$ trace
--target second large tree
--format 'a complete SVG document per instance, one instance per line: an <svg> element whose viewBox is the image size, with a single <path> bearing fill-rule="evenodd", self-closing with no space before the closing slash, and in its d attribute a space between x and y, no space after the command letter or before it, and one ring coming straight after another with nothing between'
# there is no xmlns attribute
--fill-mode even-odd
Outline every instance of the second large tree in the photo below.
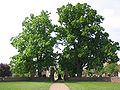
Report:
<svg viewBox="0 0 120 90"><path fill-rule="evenodd" d="M71 4L67 4L67 5L57 9L58 11L60 25L58 31L58 36L65 46L62 56L59 62L63 70L69 70L67 71L71 74L76 74L76 72L79 77L82 75L83 67L85 67L91 69L91 68L98 69L103 66L103 63L108 62L114 62L118 61L116 50L118 50L118 43L114 42L109 39L108 40L109 34L105 32L104 33L104 29L100 24L102 23L103 19L103 17L97 14L97 11L93 9L88 5L86 3L84 4L77 3L75 6Z"/></svg>

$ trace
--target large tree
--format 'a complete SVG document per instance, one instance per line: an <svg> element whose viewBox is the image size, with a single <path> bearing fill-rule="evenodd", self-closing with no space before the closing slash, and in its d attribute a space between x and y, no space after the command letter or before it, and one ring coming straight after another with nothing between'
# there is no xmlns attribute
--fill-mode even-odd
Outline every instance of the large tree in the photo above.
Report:
<svg viewBox="0 0 120 90"><path fill-rule="evenodd" d="M49 13L44 11L42 11L39 16L34 16L34 14L31 14L30 17L26 17L22 24L23 28L23 31L17 36L11 39L11 42L14 47L18 50L19 54L15 56L12 57L11 64L13 71L17 72L18 73L32 72L38 71L38 75L40 78L42 70L50 68L48 67L54 65L55 57L54 59L55 54L53 53L53 49L54 45L56 42L55 38L52 37L51 34L54 30L54 26L49 18Z"/></svg>
<svg viewBox="0 0 120 90"><path fill-rule="evenodd" d="M74 5L68 3L67 5L64 5L56 10L59 16L59 21L60 25L57 30L57 35L60 41L64 46L65 47L59 61L61 67L65 70L67 69L69 72L70 73L76 74L76 72L79 77L82 75L83 67L90 69L94 68L99 70L103 65L103 63L107 62L111 63L112 62L116 62L118 61L118 57L116 52L119 48L119 44L116 42L114 42L108 38L109 36L109 34L105 32L103 26L102 28L101 24L104 18L100 15L96 13L98 12L90 7L92 6L87 5L86 3L82 4L78 3L74 6Z"/></svg>

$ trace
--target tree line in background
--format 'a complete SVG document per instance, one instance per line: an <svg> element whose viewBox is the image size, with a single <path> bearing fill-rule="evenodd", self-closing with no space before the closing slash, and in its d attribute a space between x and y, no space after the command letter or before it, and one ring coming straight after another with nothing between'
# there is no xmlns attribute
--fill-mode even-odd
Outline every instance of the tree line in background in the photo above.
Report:
<svg viewBox="0 0 120 90"><path fill-rule="evenodd" d="M112 63L107 65L106 65L100 70L102 71L97 71L94 69L87 70L83 70L83 73L82 71L83 76L90 76L90 77L95 75L99 75L100 76L104 74L108 75L109 76L115 76L116 75L117 77L116 73L117 75L120 70L120 65L115 64L117 63ZM10 69L10 65L9 64L5 64L1 63L0 66L0 77L7 77L12 76L12 73ZM58 69L56 72L62 75L64 74L63 70L62 72L61 69Z"/></svg>
<svg viewBox="0 0 120 90"><path fill-rule="evenodd" d="M101 15L97 14L97 11L91 8L92 7L86 4L86 3L82 4L78 3L75 6L69 3L66 5L61 6L63 7L57 8L57 13L59 17L59 25L52 24L52 20L48 17L50 17L50 13L47 11L43 11L39 14L41 15L35 16L34 14L30 14L30 17L26 17L22 24L22 29L24 30L15 37L11 38L11 44L17 49L19 53L11 58L10 66L13 73L24 76L24 75L33 76L37 73L40 78L43 70L49 70L50 67L53 66L59 70L63 72L64 75L74 76L76 73L78 77L81 77L84 72L84 69L89 71L92 70L99 72L103 69L104 65L104 63L116 63L119 59L117 55L117 50L120 50L119 43L115 42L110 39L109 40L109 35L104 29L101 25L101 24L104 19ZM60 52L59 53L59 49L61 49L61 46L65 48ZM106 67L106 71L108 71L107 69Z"/></svg>

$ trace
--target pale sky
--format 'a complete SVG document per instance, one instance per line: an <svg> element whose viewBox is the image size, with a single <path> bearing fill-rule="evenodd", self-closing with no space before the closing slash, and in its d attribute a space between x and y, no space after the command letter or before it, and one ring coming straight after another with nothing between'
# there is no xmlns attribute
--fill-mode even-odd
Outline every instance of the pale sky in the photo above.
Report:
<svg viewBox="0 0 120 90"><path fill-rule="evenodd" d="M37 15L42 11L40 10L47 10L52 13L51 16L52 21L53 19L53 23L56 23L58 19L58 17L56 13L56 9L61 6L64 5L66 5L68 2L74 4L74 5L79 2L82 3L88 3L93 8L97 10L98 12L98 14L102 15L105 19L102 24L106 31L107 32L108 32L110 36L109 38L120 43L120 0L0 0L0 63L9 63L10 61L10 59L8 59L17 53L17 51L10 43L10 38L19 34L22 30L22 22L24 19L26 17L30 15L30 13ZM120 52L118 55L120 59Z"/></svg>

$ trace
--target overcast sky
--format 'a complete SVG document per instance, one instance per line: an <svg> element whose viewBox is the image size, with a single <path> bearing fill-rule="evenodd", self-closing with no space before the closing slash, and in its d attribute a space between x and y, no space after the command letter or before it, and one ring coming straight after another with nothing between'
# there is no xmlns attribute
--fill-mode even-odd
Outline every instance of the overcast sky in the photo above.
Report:
<svg viewBox="0 0 120 90"><path fill-rule="evenodd" d="M9 63L10 61L10 59L8 59L17 53L17 51L10 43L10 38L19 34L22 30L22 24L21 26L23 19L31 14L29 13L35 13L33 14L38 15L41 11L42 10L47 10L52 13L51 16L52 21L53 19L53 23L56 23L58 19L58 17L56 13L56 9L61 6L67 4L68 2L74 4L74 5L79 2L82 3L88 3L93 8L97 10L100 15L104 16L105 19L102 25L109 34L111 39L120 43L120 0L0 0L0 63ZM120 58L120 53L118 55Z"/></svg>

